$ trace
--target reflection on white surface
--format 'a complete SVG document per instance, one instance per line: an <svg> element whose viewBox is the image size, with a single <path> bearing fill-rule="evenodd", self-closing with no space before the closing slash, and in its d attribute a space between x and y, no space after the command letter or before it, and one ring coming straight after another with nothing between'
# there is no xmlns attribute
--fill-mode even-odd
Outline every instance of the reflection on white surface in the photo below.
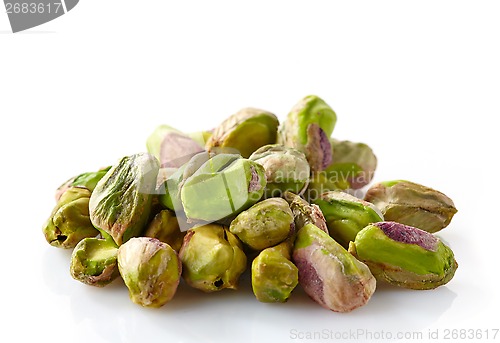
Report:
<svg viewBox="0 0 500 343"><path fill-rule="evenodd" d="M177 294L171 302L158 310L139 307L128 299L128 291L120 278L104 288L87 286L72 279L68 270L70 253L47 247L42 264L45 283L54 295L68 297L72 316L76 326L82 331L79 340L86 341L91 334L106 342L134 342L149 339L168 338L169 342L235 342L261 342L314 341L311 336L323 341L333 341L336 335L358 335L356 341L374 341L368 335L380 335L381 331L394 333L411 331L426 332L452 305L457 295L446 286L430 291L411 291L379 283L375 294L366 306L345 314L332 312L314 303L298 286L286 304L266 304L258 302L252 294L248 272L241 278L239 291L226 290L209 294L193 289L181 282Z"/></svg>

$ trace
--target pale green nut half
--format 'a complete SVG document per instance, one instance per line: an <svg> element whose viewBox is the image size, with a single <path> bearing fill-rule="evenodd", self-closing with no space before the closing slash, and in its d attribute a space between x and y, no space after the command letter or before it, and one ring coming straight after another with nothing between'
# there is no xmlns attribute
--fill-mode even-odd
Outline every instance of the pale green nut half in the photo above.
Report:
<svg viewBox="0 0 500 343"><path fill-rule="evenodd" d="M112 241L95 238L86 238L80 241L72 252L70 268L71 277L85 284L100 287L106 286L119 276L117 261L118 248Z"/></svg>
<svg viewBox="0 0 500 343"><path fill-rule="evenodd" d="M286 241L274 247L267 248L260 252L258 256L253 260L251 270L251 277L253 293L260 302L266 302L270 303L281 302L286 302L298 283L298 270L291 260L291 245Z"/></svg>
<svg viewBox="0 0 500 343"><path fill-rule="evenodd" d="M169 210L163 210L158 213L155 216L152 220L148 225L143 235L146 237L156 238L162 242L166 243L170 246L178 253L180 249L186 232L181 232L178 220L174 213Z"/></svg>
<svg viewBox="0 0 500 343"><path fill-rule="evenodd" d="M183 206L181 200L181 189L185 181L192 175L205 163L214 155L204 152L202 152L193 156L188 162L177 169L166 169L164 168L160 169L160 174L163 174L164 192L159 195L159 200L162 205L178 214L183 214L184 212Z"/></svg>
<svg viewBox="0 0 500 343"><path fill-rule="evenodd" d="M304 153L309 163L312 172L322 171L332 163L332 154L331 145L329 139L335 126L337 118L335 112L320 98L314 95L311 95L304 98L293 107L286 119L279 128L278 143L288 147L294 148Z"/></svg>
<svg viewBox="0 0 500 343"><path fill-rule="evenodd" d="M259 251L278 244L284 241L292 232L294 222L294 218L291 210L287 202L281 198L268 198L254 205L247 210L240 213L230 224L229 231L235 235L247 246L253 250Z"/></svg>
<svg viewBox="0 0 500 343"><path fill-rule="evenodd" d="M186 218L190 220L197 220L211 222L234 216L253 205L262 198L266 184L264 169L261 165L235 154L219 154L211 158L206 162L180 185L180 197Z"/></svg>
<svg viewBox="0 0 500 343"><path fill-rule="evenodd" d="M237 289L240 276L246 270L247 259L242 247L241 243L236 236L235 236L224 227L216 224L209 224L188 230L179 254L181 260L183 265L183 277L187 284L194 288L207 292L212 292L221 290L226 288L233 289Z"/></svg>
<svg viewBox="0 0 500 343"><path fill-rule="evenodd" d="M264 145L275 144L277 139L277 133L279 122L275 115L266 111L254 108L245 108L223 121L213 132L205 147L209 151L214 151L221 150L239 154L245 158L247 158L256 150Z"/></svg>
<svg viewBox="0 0 500 343"><path fill-rule="evenodd" d="M106 238L111 237L118 246L132 237L140 235L143 231L149 218L152 200L154 196L159 168L159 162L155 157L147 153L140 153L122 158L117 165L113 166L99 182L91 195L89 204L91 221L95 227L99 229Z"/></svg>
<svg viewBox="0 0 500 343"><path fill-rule="evenodd" d="M358 260L326 233L312 224L308 224L298 231L293 252L293 261L298 269L299 277L299 283L308 295L315 301L327 309L338 312L348 312L366 304L374 293L376 286L376 280L366 265Z"/></svg>
<svg viewBox="0 0 500 343"><path fill-rule="evenodd" d="M142 306L157 308L162 306L169 302L174 296L177 290L180 281L182 270L182 266L177 254L169 245L154 238L142 237L137 237L129 240L118 248L118 267L121 275L129 291L130 299L135 303Z"/></svg>
<svg viewBox="0 0 500 343"><path fill-rule="evenodd" d="M71 187L75 187L86 188L91 192L93 191L98 182L106 173L111 167L107 167L95 172L91 172L83 173L77 176L70 179L60 186L56 191L56 195L55 196L57 202L64 192Z"/></svg>
<svg viewBox="0 0 500 343"><path fill-rule="evenodd" d="M418 290L433 289L447 283L452 279L458 266L451 249L435 236L417 228L394 222L380 222L369 225L359 232L354 242L350 244L349 251L360 260L367 264L376 277L397 286Z"/></svg>
<svg viewBox="0 0 500 343"><path fill-rule="evenodd" d="M385 220L380 211L372 204L357 198L349 194L339 191L330 191L321 195L320 198L313 202L320 207L322 212L325 216L330 235L340 244L347 249L350 241L354 240L358 232L371 223Z"/></svg>
<svg viewBox="0 0 500 343"><path fill-rule="evenodd" d="M89 200L91 193L87 188L75 187L71 187L62 194L53 210L51 215L44 225L43 232L46 240L50 245L61 248L73 248L83 239L89 237L96 237L99 233L91 222L89 214Z"/></svg>
<svg viewBox="0 0 500 343"><path fill-rule="evenodd" d="M449 225L457 210L452 200L444 194L436 190L413 182L401 180L390 181L382 182L372 186L367 192L365 196L365 200L371 202L380 209L386 221L394 221L421 229L428 232L433 233L437 232Z"/></svg>
<svg viewBox="0 0 500 343"><path fill-rule="evenodd" d="M203 145L202 145L188 135L167 125L160 125L155 130L148 138L146 145L149 153L156 157L160 162L160 166L165 167L178 168L187 162L194 155L204 150Z"/></svg>
<svg viewBox="0 0 500 343"><path fill-rule="evenodd" d="M262 146L252 154L249 159L258 163L264 167L267 182L266 189L266 197L277 197L282 196L285 191L300 193L307 187L310 175L310 168L305 155L301 152L295 149L276 144Z"/></svg>
<svg viewBox="0 0 500 343"><path fill-rule="evenodd" d="M290 208L292 211L294 217L295 229L297 231L307 224L313 224L319 228L324 232L329 233L326 221L321 209L318 205L309 203L298 195L290 192L284 192L284 198L289 204Z"/></svg>

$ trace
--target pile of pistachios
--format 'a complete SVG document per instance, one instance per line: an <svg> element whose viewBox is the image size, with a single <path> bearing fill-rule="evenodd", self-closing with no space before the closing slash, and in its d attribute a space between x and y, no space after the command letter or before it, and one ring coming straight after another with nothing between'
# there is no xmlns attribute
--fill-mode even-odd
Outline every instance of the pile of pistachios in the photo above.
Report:
<svg viewBox="0 0 500 343"><path fill-rule="evenodd" d="M338 117L331 107L317 96L307 96L294 106L282 123L273 113L253 108L246 108L229 117L214 129L196 133L185 133L165 125L159 126L146 141L147 151L124 157L112 166L71 178L56 190L56 207L42 229L47 242L54 247L73 249L69 271L73 278L88 285L102 287L121 276L133 302L146 307L161 307L173 299L182 277L185 286L208 292L237 289L241 275L250 268L253 293L259 302L285 303L298 285L315 301L326 308L338 312L348 312L367 303L375 291L377 282L387 282L395 286L418 290L432 289L450 282L458 266L451 249L434 234L447 226L457 211L451 199L437 190L404 180L380 182L367 189L363 200L354 196L354 191L369 187L377 165L377 159L369 145L331 138Z"/></svg>

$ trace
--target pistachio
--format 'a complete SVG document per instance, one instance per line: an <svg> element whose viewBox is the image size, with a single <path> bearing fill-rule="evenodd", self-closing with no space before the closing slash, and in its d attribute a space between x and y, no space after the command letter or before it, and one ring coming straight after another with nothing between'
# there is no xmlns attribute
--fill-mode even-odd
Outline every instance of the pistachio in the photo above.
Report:
<svg viewBox="0 0 500 343"><path fill-rule="evenodd" d="M252 288L257 299L262 302L286 302L287 300L298 283L298 270L291 260L291 247L290 242L286 241L276 246L264 249L259 254L252 262L251 274Z"/></svg>
<svg viewBox="0 0 500 343"><path fill-rule="evenodd" d="M135 303L145 307L161 307L170 301L175 294L179 283L182 271L182 266L175 251L169 245L154 238L139 237L131 239L119 247L118 254L118 267L121 275L128 289L131 300Z"/></svg>
<svg viewBox="0 0 500 343"><path fill-rule="evenodd" d="M293 215L287 202L281 198L269 198L254 205L247 210L240 213L230 224L229 231L235 235L247 246L254 250L258 251L275 245L283 241L290 235L293 224Z"/></svg>
<svg viewBox="0 0 500 343"><path fill-rule="evenodd" d="M236 289L238 285L239 278L246 268L247 259L241 244L237 238L223 226L214 224L207 224L207 225L196 227L188 230L179 254L181 260L183 265L183 277L187 284L197 289L207 292L212 292L221 290L225 288Z"/></svg>
<svg viewBox="0 0 500 343"><path fill-rule="evenodd" d="M380 209L383 214L385 219L389 221L394 221L411 226L417 227L422 230L432 233L438 232L449 224L457 211L452 200L444 194L436 190L413 182L402 180L397 180L378 183L370 188L365 195L365 200L371 202Z"/></svg>
<svg viewBox="0 0 500 343"><path fill-rule="evenodd" d="M372 204L357 198L349 194L339 191L331 191L323 194L314 203L320 207L322 212L325 216L330 235L340 244L347 249L350 241L354 240L358 232L370 223L382 221L383 217L379 210Z"/></svg>
<svg viewBox="0 0 500 343"><path fill-rule="evenodd" d="M212 135L207 142L206 149L209 151L230 149L231 152L237 153L247 158L256 150L264 145L276 143L277 135L277 131L279 123L277 117L272 113L258 109L252 108L244 108L221 123L214 131Z"/></svg>
<svg viewBox="0 0 500 343"><path fill-rule="evenodd" d="M257 163L233 154L220 154L212 157L188 177L183 177L184 181L180 186L180 198L187 219L212 222L236 215L260 200L263 195L266 184L263 167Z"/></svg>
<svg viewBox="0 0 500 343"><path fill-rule="evenodd" d="M106 286L119 276L117 261L117 257L118 249L114 242L108 240L93 238L85 238L76 246L72 253L70 268L70 272L73 278L85 284L100 287Z"/></svg>
<svg viewBox="0 0 500 343"><path fill-rule="evenodd" d="M327 225L326 220L319 206L315 204L310 204L299 196L290 192L285 192L284 197L287 201L292 211L294 218L295 228L298 232L303 226L310 223L313 224L319 228L324 232L329 233Z"/></svg>
<svg viewBox="0 0 500 343"><path fill-rule="evenodd" d="M349 251L360 260L367 264L375 276L397 286L413 289L432 289L445 284L452 279L458 266L451 249L435 236L417 228L394 222L380 222L369 225L359 232L354 242L350 244Z"/></svg>
<svg viewBox="0 0 500 343"><path fill-rule="evenodd" d="M313 95L311 95L304 98L293 107L286 120L282 124L279 130L278 143L288 147L294 148L304 153L310 165L311 171L315 172L323 170L332 163L332 153L329 138L332 133L336 123L336 114L322 99Z"/></svg>
<svg viewBox="0 0 500 343"><path fill-rule="evenodd" d="M177 218L173 212L169 210L163 210L158 213L148 225L143 235L146 237L156 238L162 242L167 243L171 247L177 252L179 252L181 246L184 238L185 232L181 232L179 224Z"/></svg>
<svg viewBox="0 0 500 343"><path fill-rule="evenodd" d="M75 187L71 187L62 194L52 212L51 216L46 222L43 228L43 232L46 240L52 246L63 248L73 248L83 239L89 237L96 237L99 233L92 224L89 215L89 200L91 193L87 188Z"/></svg>
<svg viewBox="0 0 500 343"><path fill-rule="evenodd" d="M326 233L312 224L308 224L298 231L293 252L293 260L298 269L299 283L310 297L325 308L338 312L348 312L366 304L376 289L376 280L366 265L359 261L336 242Z"/></svg>
<svg viewBox="0 0 500 343"><path fill-rule="evenodd" d="M177 168L186 163L193 156L198 153L204 151L203 146L188 135L181 132L167 125L161 125L150 135L147 141L147 146L148 152L154 156L159 160L162 167L168 167Z"/></svg>
<svg viewBox="0 0 500 343"><path fill-rule="evenodd" d="M266 197L276 197L280 196L286 191L290 191L296 193L300 193L308 184L310 172L310 168L305 155L301 152L295 149L276 144L262 146L252 154L249 159L258 163L264 167L267 182L266 189Z"/></svg>
<svg viewBox="0 0 500 343"><path fill-rule="evenodd" d="M159 169L159 161L151 155L146 153L142 153L122 158L117 165L112 167L100 181L92 193L89 203L90 213L90 218L94 226L99 229L105 237L110 237L119 245L131 238L142 233L149 218L152 200L155 192L157 177Z"/></svg>

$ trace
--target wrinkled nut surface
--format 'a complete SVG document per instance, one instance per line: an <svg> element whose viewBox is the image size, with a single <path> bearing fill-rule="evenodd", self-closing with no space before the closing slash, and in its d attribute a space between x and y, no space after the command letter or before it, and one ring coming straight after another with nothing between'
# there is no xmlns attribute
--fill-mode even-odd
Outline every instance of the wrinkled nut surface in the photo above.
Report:
<svg viewBox="0 0 500 343"><path fill-rule="evenodd" d="M419 290L432 289L447 283L452 279L458 266L451 249L435 236L417 228L394 222L379 222L368 226L359 232L354 242L350 244L349 251L359 259L368 265L375 276L397 286Z"/></svg>
<svg viewBox="0 0 500 343"><path fill-rule="evenodd" d="M93 286L102 287L110 283L119 276L117 261L117 257L118 249L114 242L108 240L93 238L85 238L76 246L72 253L70 267L70 273L73 278L85 284Z"/></svg>
<svg viewBox="0 0 500 343"><path fill-rule="evenodd" d="M141 153L122 158L117 165L112 167L99 182L91 195L89 205L92 224L101 231L104 236L109 236L119 245L131 238L142 233L149 218L152 200L155 192L159 165L158 159L147 153Z"/></svg>
<svg viewBox="0 0 500 343"><path fill-rule="evenodd" d="M247 210L240 213L230 224L229 231L235 235L246 245L252 249L258 251L278 244L283 241L290 235L294 221L293 215L287 202L281 198L268 198L254 205Z"/></svg>
<svg viewBox="0 0 500 343"><path fill-rule="evenodd" d="M289 242L283 242L277 246L265 249L253 260L251 270L251 277L253 293L260 302L286 302L294 289L298 283L298 268L291 262L290 249L291 247Z"/></svg>
<svg viewBox="0 0 500 343"><path fill-rule="evenodd" d="M267 182L266 189L266 197L281 196L286 191L290 191L296 193L300 193L308 184L310 173L310 168L305 155L301 152L295 149L276 144L264 146L255 151L249 158L249 159L258 163L264 167Z"/></svg>
<svg viewBox="0 0 500 343"><path fill-rule="evenodd" d="M146 143L148 152L154 156L159 160L162 167L177 168L186 163L194 155L204 150L203 146L188 135L181 132L167 125L162 125L157 127L153 133L148 138Z"/></svg>
<svg viewBox="0 0 500 343"><path fill-rule="evenodd" d="M437 232L446 227L451 221L454 215L457 211L452 200L444 194L431 188L415 183L403 180L397 180L378 183L370 188L365 195L365 200L371 202L380 209L386 221L394 221L421 229L431 233Z"/></svg>
<svg viewBox="0 0 500 343"><path fill-rule="evenodd" d="M339 191L329 191L321 195L320 198L313 202L320 207L322 212L325 216L330 235L340 244L347 249L350 241L354 240L358 232L371 223L382 221L384 220L380 211L372 204L357 198L349 194Z"/></svg>
<svg viewBox="0 0 500 343"><path fill-rule="evenodd" d="M366 304L376 289L376 281L369 269L364 263L360 262L327 234L312 224L307 224L298 232L293 251L293 260L299 271L299 282L307 294L315 301L324 307L336 312L348 312Z"/></svg>
<svg viewBox="0 0 500 343"><path fill-rule="evenodd" d="M209 224L188 230L179 254L181 260L183 265L183 277L187 284L194 288L207 292L212 292L221 290L226 288L233 289L237 289L239 278L246 268L247 259L241 244L237 238L223 226L214 224Z"/></svg>
<svg viewBox="0 0 500 343"><path fill-rule="evenodd" d="M327 225L326 220L319 206L314 204L310 204L299 196L290 192L285 192L284 197L289 204L290 208L292 211L294 217L295 229L297 231L307 224L313 224L323 231L329 233Z"/></svg>
<svg viewBox="0 0 500 343"><path fill-rule="evenodd" d="M132 301L137 304L146 307L161 307L170 301L175 294L180 280L182 270L182 266L176 252L167 244L160 241L154 238L139 237L130 239L118 248L118 267L121 275L129 291L129 295Z"/></svg>
<svg viewBox="0 0 500 343"><path fill-rule="evenodd" d="M266 182L263 167L257 163L233 154L220 154L212 157L188 177L183 177L184 181L180 186L180 197L185 215L187 219L211 222L234 216L253 205L261 199L264 193Z"/></svg>
<svg viewBox="0 0 500 343"><path fill-rule="evenodd" d="M89 215L89 200L91 192L87 188L71 187L62 194L53 210L51 215L43 227L43 231L46 241L51 245L56 247L69 249L74 247L84 238L97 236L99 232L96 229L92 224Z"/></svg>
<svg viewBox="0 0 500 343"><path fill-rule="evenodd" d="M244 108L221 123L215 130L205 146L207 151L213 151L219 149L229 149L245 158L247 158L257 149L265 145L276 143L279 122L277 118L274 114L263 110L252 108Z"/></svg>
<svg viewBox="0 0 500 343"><path fill-rule="evenodd" d="M159 240L164 243L166 243L171 247L177 252L179 252L181 246L184 238L185 232L181 232L179 224L177 218L173 212L169 210L163 210L156 214L155 216L148 225L144 234L145 237L157 238Z"/></svg>
<svg viewBox="0 0 500 343"><path fill-rule="evenodd" d="M324 170L332 161L332 152L329 138L332 133L336 123L336 114L322 99L313 95L311 95L304 98L292 108L286 119L279 128L278 143L288 147L294 148L304 153L308 161L313 172Z"/></svg>

